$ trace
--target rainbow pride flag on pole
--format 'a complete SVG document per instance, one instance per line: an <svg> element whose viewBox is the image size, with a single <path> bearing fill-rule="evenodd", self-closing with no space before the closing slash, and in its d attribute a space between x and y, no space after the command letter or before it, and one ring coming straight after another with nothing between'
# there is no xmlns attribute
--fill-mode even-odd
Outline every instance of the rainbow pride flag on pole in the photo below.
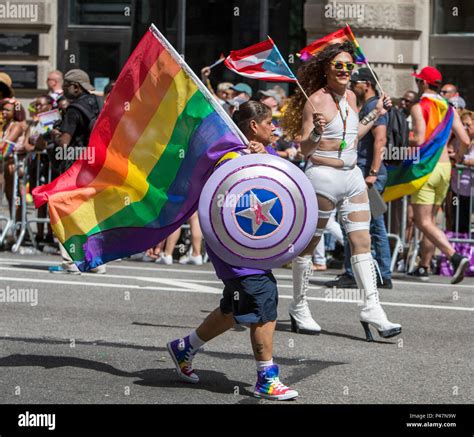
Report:
<svg viewBox="0 0 474 437"><path fill-rule="evenodd" d="M338 43L342 43L346 41L350 41L354 45L355 62L361 64L366 64L368 62L349 25L347 23L344 28L330 34L322 38L317 40L300 50L298 54L302 61L306 61L330 45Z"/></svg>
<svg viewBox="0 0 474 437"><path fill-rule="evenodd" d="M33 193L36 208L48 202L51 223L54 232L81 271L85 271L115 259L143 251L157 244L179 227L197 210L200 193L216 162L227 153L245 148L246 139L219 104L156 27L152 25L126 63L93 129L85 159L76 161L63 175L46 185L36 188Z"/></svg>
<svg viewBox="0 0 474 437"><path fill-rule="evenodd" d="M410 159L406 159L398 166L387 166L388 176L387 182L383 196L384 200L387 202L412 194L422 187L433 171L449 138L454 117L454 110L445 99L438 95L430 94L424 94L420 101L421 108L425 116L426 126L425 141L419 148L419 156L414 156Z"/></svg>

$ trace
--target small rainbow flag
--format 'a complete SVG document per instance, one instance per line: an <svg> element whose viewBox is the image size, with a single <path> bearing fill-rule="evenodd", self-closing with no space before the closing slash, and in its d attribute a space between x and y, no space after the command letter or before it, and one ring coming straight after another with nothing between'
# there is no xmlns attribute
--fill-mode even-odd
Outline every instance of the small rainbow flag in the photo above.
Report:
<svg viewBox="0 0 474 437"><path fill-rule="evenodd" d="M349 25L346 25L344 28L330 34L314 42L300 50L298 54L302 61L306 61L330 45L338 43L342 43L349 40L354 46L355 58L355 62L361 64L367 64L367 60Z"/></svg>
<svg viewBox="0 0 474 437"><path fill-rule="evenodd" d="M13 151L15 144L14 142L7 140L3 140L3 141L1 145L1 156L4 158L8 156Z"/></svg>
<svg viewBox="0 0 474 437"><path fill-rule="evenodd" d="M419 156L404 160L399 166L387 165L388 177L383 196L384 200L387 202L412 194L422 187L433 171L449 138L454 117L454 110L445 99L438 95L432 94L424 94L420 101L426 124L425 142L419 148Z"/></svg>
<svg viewBox="0 0 474 437"><path fill-rule="evenodd" d="M48 202L53 231L82 272L112 260L138 253L156 245L184 223L197 209L200 194L217 161L227 153L245 148L245 139L235 125L157 28L152 25L132 54L121 73L94 127L85 156L94 158L77 160L64 174L49 184L34 189L33 194L36 208Z"/></svg>

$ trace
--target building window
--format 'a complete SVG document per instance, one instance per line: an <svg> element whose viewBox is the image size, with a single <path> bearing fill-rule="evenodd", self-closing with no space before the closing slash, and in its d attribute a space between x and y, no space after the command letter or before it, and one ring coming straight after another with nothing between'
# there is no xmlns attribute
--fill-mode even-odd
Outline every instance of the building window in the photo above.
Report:
<svg viewBox="0 0 474 437"><path fill-rule="evenodd" d="M434 20L433 27L433 33L438 34L472 33L474 30L474 2L466 0L462 1L456 0L435 0L434 5L434 12L433 16Z"/></svg>
<svg viewBox="0 0 474 437"><path fill-rule="evenodd" d="M70 24L77 25L125 26L131 26L132 4L132 0L127 1L125 0L120 1L114 0L69 0L70 8L70 14L69 18Z"/></svg>

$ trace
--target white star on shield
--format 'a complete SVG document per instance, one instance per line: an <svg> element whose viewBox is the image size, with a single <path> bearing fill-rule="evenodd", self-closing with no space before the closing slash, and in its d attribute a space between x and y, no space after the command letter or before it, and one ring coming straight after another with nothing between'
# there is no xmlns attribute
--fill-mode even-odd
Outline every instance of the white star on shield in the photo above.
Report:
<svg viewBox="0 0 474 437"><path fill-rule="evenodd" d="M271 214L270 211L278 198L276 197L265 202L261 202L255 194L250 190L250 207L235 214L249 219L252 221L252 235L255 235L263 223L267 223L273 225L278 226L279 224L274 218Z"/></svg>

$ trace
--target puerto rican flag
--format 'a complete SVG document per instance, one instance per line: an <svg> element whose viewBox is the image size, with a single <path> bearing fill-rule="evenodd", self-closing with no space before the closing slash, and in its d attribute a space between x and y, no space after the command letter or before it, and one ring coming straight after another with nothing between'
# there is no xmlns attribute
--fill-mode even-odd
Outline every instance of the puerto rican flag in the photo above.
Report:
<svg viewBox="0 0 474 437"><path fill-rule="evenodd" d="M236 73L246 77L261 80L280 82L297 82L296 78L285 61L272 39L268 36L268 40L256 44L241 50L231 51L230 55L225 59L224 63L228 68Z"/></svg>

